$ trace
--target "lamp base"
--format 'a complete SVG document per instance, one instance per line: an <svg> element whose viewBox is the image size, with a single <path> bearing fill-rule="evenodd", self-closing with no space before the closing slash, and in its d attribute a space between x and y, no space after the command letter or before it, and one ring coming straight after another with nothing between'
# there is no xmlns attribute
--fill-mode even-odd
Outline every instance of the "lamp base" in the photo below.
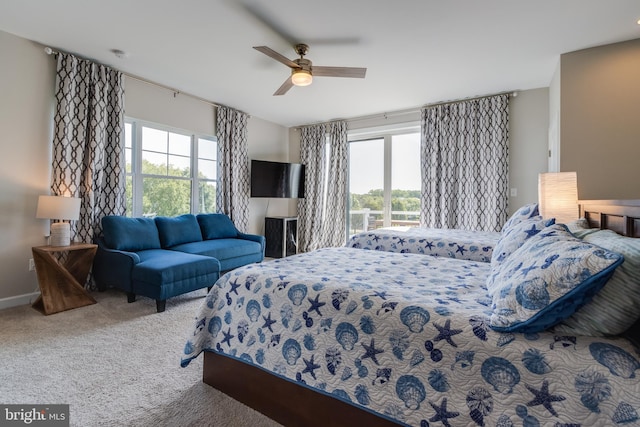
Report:
<svg viewBox="0 0 640 427"><path fill-rule="evenodd" d="M70 224L66 222L51 223L50 240L50 246L69 246L71 242L70 241Z"/></svg>

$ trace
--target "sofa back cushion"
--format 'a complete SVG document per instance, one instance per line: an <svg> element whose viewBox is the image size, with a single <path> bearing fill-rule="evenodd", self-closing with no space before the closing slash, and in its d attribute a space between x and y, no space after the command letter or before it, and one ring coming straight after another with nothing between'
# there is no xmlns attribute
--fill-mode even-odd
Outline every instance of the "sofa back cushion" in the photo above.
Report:
<svg viewBox="0 0 640 427"><path fill-rule="evenodd" d="M149 218L132 218L121 216L105 216L102 220L102 224L105 242L109 248L126 251L137 251L149 249L160 249L161 246L157 228L153 219Z"/></svg>
<svg viewBox="0 0 640 427"><path fill-rule="evenodd" d="M155 221L158 231L161 244L163 248L170 247L181 244L195 242L203 240L198 222L195 216L191 214L186 214L175 217L156 217Z"/></svg>
<svg viewBox="0 0 640 427"><path fill-rule="evenodd" d="M218 213L212 214L201 214L197 215L197 220L200 226L202 237L206 240L225 238L235 238L238 234L236 227L227 215Z"/></svg>

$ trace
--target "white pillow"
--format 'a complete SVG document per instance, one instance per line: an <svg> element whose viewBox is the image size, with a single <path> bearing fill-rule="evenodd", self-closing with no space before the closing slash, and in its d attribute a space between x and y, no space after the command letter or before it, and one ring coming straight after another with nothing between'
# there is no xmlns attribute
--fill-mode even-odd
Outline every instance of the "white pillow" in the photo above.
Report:
<svg viewBox="0 0 640 427"><path fill-rule="evenodd" d="M597 336L617 335L622 333L634 324L640 317L640 238L624 237L610 230L599 230L585 236L583 240L621 254L625 257L623 264L618 267L602 290L588 303L578 310L569 318L557 326L554 330L566 334Z"/></svg>

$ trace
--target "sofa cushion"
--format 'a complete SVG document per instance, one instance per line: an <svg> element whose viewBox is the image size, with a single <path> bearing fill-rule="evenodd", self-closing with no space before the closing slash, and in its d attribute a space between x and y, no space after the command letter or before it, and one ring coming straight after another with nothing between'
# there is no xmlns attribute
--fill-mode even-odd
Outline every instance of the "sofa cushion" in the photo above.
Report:
<svg viewBox="0 0 640 427"><path fill-rule="evenodd" d="M186 214L175 217L156 217L155 221L158 231L161 244L163 248L166 248L184 243L202 241L202 236L198 222L195 216L191 214Z"/></svg>
<svg viewBox="0 0 640 427"><path fill-rule="evenodd" d="M197 214L197 220L200 226L202 237L206 240L225 238L235 238L238 234L236 227L227 215L218 213L211 214Z"/></svg>
<svg viewBox="0 0 640 427"><path fill-rule="evenodd" d="M170 249L187 253L209 256L216 258L222 262L222 260L257 253L262 254L262 244L252 241L233 238L224 238L220 239L215 239L198 242L187 243L175 246Z"/></svg>
<svg viewBox="0 0 640 427"><path fill-rule="evenodd" d="M132 292L152 298L161 300L197 289L213 285L219 276L220 264L216 258L208 257L161 249L138 251L141 262L135 265L132 274Z"/></svg>
<svg viewBox="0 0 640 427"><path fill-rule="evenodd" d="M104 240L108 248L125 251L136 251L148 249L159 249L161 246L157 228L153 219L149 218L131 218L123 216L106 216L102 218L102 224L104 236Z"/></svg>

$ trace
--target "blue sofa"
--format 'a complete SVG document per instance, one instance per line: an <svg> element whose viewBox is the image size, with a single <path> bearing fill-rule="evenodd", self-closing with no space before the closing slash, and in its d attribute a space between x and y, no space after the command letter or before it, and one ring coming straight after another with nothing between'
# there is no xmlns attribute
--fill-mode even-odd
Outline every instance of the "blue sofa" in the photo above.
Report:
<svg viewBox="0 0 640 427"><path fill-rule="evenodd" d="M158 313L164 311L168 298L205 287L210 288L223 273L250 263L260 262L264 259L265 241L264 236L240 233L225 214L188 214L175 217L133 218L121 216L107 216L102 219L103 235L96 240L98 247L94 261L92 273L99 290L115 287L127 292L129 302L134 302L137 294L155 299Z"/></svg>

